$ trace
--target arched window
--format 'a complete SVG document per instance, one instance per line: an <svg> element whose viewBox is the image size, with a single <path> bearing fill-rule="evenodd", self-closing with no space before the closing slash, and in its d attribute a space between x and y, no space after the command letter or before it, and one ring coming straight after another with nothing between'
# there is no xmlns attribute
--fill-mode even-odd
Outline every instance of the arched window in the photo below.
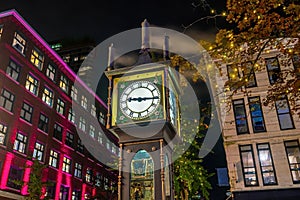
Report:
<svg viewBox="0 0 300 200"><path fill-rule="evenodd" d="M147 151L143 150L139 150L135 155L132 160L131 163L131 170L130 197L131 200L153 200L154 198L154 165L153 160L149 153Z"/></svg>

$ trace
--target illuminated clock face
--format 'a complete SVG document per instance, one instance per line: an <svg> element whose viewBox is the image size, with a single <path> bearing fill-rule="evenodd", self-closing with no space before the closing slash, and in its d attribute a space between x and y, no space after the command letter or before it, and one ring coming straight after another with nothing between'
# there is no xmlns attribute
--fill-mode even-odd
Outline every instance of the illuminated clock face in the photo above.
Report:
<svg viewBox="0 0 300 200"><path fill-rule="evenodd" d="M127 117L135 120L144 119L148 117L156 111L160 104L161 98L160 92L156 85L153 83L149 81L137 81L132 83L125 88L124 89L120 97L120 105L119 105L122 112Z"/></svg>

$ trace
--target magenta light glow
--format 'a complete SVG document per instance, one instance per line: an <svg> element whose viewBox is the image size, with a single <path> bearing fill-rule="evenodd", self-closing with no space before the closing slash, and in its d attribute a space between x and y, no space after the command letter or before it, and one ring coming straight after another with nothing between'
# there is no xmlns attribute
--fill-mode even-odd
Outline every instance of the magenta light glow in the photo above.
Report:
<svg viewBox="0 0 300 200"><path fill-rule="evenodd" d="M7 182L10 169L10 168L12 161L13 157L14 159L14 154L13 154L9 152L6 153L5 161L3 167L2 175L1 178L0 187L1 189L5 189L6 188L6 184Z"/></svg>
<svg viewBox="0 0 300 200"><path fill-rule="evenodd" d="M86 187L86 183L83 183L82 186L81 199L84 200L85 199Z"/></svg>
<svg viewBox="0 0 300 200"><path fill-rule="evenodd" d="M31 34L48 50L60 63L67 71L69 73L88 91L90 93L107 109L107 105L88 87L87 86L68 66L58 54L49 46L35 30L22 18L16 10L13 9L11 10L0 13L0 18L9 16L11 15L15 17Z"/></svg>
<svg viewBox="0 0 300 200"><path fill-rule="evenodd" d="M25 183L29 182L30 178L30 173L31 169L30 167L32 166L33 162L29 160L27 160L25 165L26 167L24 171L24 175L23 180ZM22 195L27 195L28 193L28 185L26 184L22 187L21 192Z"/></svg>

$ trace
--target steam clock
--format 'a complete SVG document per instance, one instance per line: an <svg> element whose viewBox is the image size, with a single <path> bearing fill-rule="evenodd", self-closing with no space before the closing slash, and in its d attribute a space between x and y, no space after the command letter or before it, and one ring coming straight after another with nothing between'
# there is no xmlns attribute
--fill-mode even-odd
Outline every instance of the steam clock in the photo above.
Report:
<svg viewBox="0 0 300 200"><path fill-rule="evenodd" d="M118 200L134 200L138 199L149 200L165 200L174 199L173 187L172 162L172 152L174 143L178 140L180 133L180 112L178 95L180 90L178 76L175 70L169 66L168 57L168 37L165 35L164 55L165 61L153 64L149 55L149 41L148 22L145 20L142 24L142 47L140 53L140 60L134 66L130 66L114 69L111 65L113 58L112 46L109 52L110 57L109 62L109 66L105 73L109 80L108 97L108 113L107 128L119 137L120 156L119 163Z"/></svg>

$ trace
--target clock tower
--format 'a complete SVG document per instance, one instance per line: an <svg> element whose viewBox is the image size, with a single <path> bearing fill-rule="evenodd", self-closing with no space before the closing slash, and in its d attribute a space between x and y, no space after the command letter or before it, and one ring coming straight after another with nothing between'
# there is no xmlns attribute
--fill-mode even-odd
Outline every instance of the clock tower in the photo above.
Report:
<svg viewBox="0 0 300 200"><path fill-rule="evenodd" d="M142 24L142 45L137 63L132 66L113 68L114 55L112 46L109 47L109 56L108 67L105 73L109 80L108 95L108 113L107 128L119 137L120 156L119 154L118 200L134 200L138 199L149 200L167 200L174 199L172 167L172 155L173 147L180 138L180 114L179 99L180 89L177 71L169 66L168 36L165 36L163 52L164 61L153 63L150 53L148 22L145 20Z"/></svg>

